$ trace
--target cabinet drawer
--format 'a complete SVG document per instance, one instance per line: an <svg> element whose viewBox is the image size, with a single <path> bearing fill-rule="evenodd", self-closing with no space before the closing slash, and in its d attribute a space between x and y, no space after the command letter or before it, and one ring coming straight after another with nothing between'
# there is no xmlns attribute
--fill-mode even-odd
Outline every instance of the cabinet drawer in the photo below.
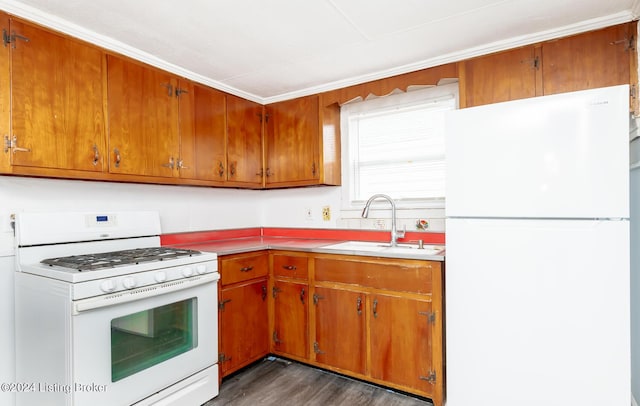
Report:
<svg viewBox="0 0 640 406"><path fill-rule="evenodd" d="M259 254L241 254L220 258L219 265L221 277L221 285L226 285L252 279L268 275L268 255L261 253Z"/></svg>
<svg viewBox="0 0 640 406"><path fill-rule="evenodd" d="M289 255L273 254L273 272L274 276L285 277L308 280L308 257L304 256L291 256Z"/></svg>
<svg viewBox="0 0 640 406"><path fill-rule="evenodd" d="M315 281L344 283L379 289L427 294L432 292L432 272L440 270L440 263L429 261L395 260L377 260L373 261L360 258L319 257L315 259Z"/></svg>

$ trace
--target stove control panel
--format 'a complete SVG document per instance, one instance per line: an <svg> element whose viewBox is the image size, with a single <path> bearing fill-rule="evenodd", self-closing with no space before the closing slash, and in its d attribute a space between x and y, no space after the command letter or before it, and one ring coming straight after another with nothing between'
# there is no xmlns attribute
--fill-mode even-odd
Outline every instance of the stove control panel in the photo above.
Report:
<svg viewBox="0 0 640 406"><path fill-rule="evenodd" d="M103 279L81 282L73 284L73 300L116 293L133 289L165 283L193 277L209 273L217 272L217 261L213 260L196 264L175 266L160 269L150 270L118 276L110 277Z"/></svg>

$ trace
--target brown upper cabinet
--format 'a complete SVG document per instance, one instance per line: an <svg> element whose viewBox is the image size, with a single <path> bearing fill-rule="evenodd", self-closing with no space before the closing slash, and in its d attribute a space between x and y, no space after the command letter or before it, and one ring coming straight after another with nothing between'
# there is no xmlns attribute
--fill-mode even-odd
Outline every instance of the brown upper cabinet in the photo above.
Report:
<svg viewBox="0 0 640 406"><path fill-rule="evenodd" d="M229 185L252 188L261 188L263 183L262 158L262 137L263 105L232 95L227 95L227 154L226 179Z"/></svg>
<svg viewBox="0 0 640 406"><path fill-rule="evenodd" d="M9 28L5 23L3 30L10 41L4 48L10 53L11 67L11 132L4 134L4 153L10 155L10 165L14 168L42 168L92 172L102 172L105 164L106 146L105 120L104 55L100 49L70 38L55 34L27 23L11 19Z"/></svg>
<svg viewBox="0 0 640 406"><path fill-rule="evenodd" d="M267 188L280 187L314 185L321 184L340 185L339 111L337 106L321 107L319 95L313 95L271 104L265 107L266 126L265 133L265 184Z"/></svg>
<svg viewBox="0 0 640 406"><path fill-rule="evenodd" d="M174 76L166 72L118 57L109 55L107 59L108 70L109 152L110 156L109 169L111 173L160 177L174 177L179 175L178 162L181 158L178 125L178 100L183 84Z"/></svg>
<svg viewBox="0 0 640 406"><path fill-rule="evenodd" d="M635 22L633 22L533 45L470 59L459 63L461 95L461 107L468 107L524 98L624 84L633 84L638 81L630 68L637 58L635 50Z"/></svg>
<svg viewBox="0 0 640 406"><path fill-rule="evenodd" d="M341 184L340 117L339 103L371 93L384 94L395 88L438 83L438 79L458 77L460 88L460 107L466 107L591 88L624 84L631 84L631 111L638 115L637 81L636 21L576 35L352 86L324 93L264 105L216 90L122 56L114 55L98 47L0 12L0 21L4 42L0 56L0 130L3 144L0 154L0 173L21 175L131 182L253 188L275 188Z"/></svg>

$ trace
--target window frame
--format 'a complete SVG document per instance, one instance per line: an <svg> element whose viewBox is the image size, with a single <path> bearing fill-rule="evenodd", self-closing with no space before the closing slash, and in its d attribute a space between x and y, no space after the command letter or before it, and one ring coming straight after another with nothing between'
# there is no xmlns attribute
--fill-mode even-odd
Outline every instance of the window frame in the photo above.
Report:
<svg viewBox="0 0 640 406"><path fill-rule="evenodd" d="M405 92L401 92L397 89L389 95L377 97L372 99L352 101L346 103L341 106L340 122L342 138L341 147L342 177L341 204L342 218L359 218L366 200L352 200L354 182L351 155L351 142L349 136L349 115L361 112L385 109L400 109L418 104L454 99L454 109L459 109L459 92L458 83L454 82L425 88L421 87L415 90L409 89ZM397 199L391 196L402 209L445 209L445 200L444 196L440 198L409 198Z"/></svg>

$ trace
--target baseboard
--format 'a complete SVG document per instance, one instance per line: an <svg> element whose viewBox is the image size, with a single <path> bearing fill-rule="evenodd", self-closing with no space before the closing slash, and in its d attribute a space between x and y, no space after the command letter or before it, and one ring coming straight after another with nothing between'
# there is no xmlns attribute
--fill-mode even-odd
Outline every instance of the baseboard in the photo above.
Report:
<svg viewBox="0 0 640 406"><path fill-rule="evenodd" d="M633 394L631 394L631 406L639 406L639 405L635 398Z"/></svg>

